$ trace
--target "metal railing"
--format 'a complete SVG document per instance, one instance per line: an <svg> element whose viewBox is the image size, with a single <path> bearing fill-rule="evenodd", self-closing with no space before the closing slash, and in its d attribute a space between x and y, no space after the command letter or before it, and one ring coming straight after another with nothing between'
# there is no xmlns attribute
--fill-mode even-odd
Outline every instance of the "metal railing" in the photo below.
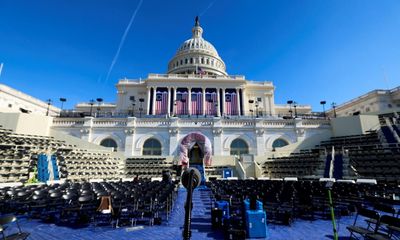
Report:
<svg viewBox="0 0 400 240"><path fill-rule="evenodd" d="M188 119L203 118L213 118L218 117L222 119L296 119L329 119L328 117L324 117L322 113L318 112L307 114L297 114L297 116L291 115L290 113L286 114L271 114L266 111L252 111L244 112L244 115L232 115L224 114L220 116L215 115L201 114L194 114L190 115L186 114L181 115L173 114L155 114L148 115L147 112L141 111L100 111L93 111L92 113L85 111L68 110L64 110L56 115L52 115L53 117L66 118L82 118L86 117L103 118L125 118L129 117L144 118L184 118Z"/></svg>

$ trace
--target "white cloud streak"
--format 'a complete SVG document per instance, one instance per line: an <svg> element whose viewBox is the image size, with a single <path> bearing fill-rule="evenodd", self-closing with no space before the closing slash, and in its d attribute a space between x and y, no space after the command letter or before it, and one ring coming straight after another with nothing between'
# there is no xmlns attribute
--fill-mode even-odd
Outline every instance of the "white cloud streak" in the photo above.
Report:
<svg viewBox="0 0 400 240"><path fill-rule="evenodd" d="M107 84L107 82L115 64L117 62L121 49L123 46L127 35L136 16L143 2L143 0L140 0L140 1L133 14L125 30L120 42L116 53L112 61L106 77L105 81Z"/></svg>
<svg viewBox="0 0 400 240"><path fill-rule="evenodd" d="M216 1L211 1L213 2L210 2L206 9L202 12L198 15L201 16L205 14L213 5L215 2Z"/></svg>

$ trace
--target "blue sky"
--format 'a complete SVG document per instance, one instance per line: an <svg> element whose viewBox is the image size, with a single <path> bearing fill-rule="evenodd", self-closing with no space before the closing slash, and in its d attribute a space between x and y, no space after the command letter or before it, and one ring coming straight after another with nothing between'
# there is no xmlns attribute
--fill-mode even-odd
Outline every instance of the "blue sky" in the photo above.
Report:
<svg viewBox="0 0 400 240"><path fill-rule="evenodd" d="M71 109L75 103L102 97L108 102L115 101L116 93L115 85L120 78L145 78L148 73L165 73L168 63L182 42L190 37L195 15L200 15L200 22L204 30L203 37L213 44L226 64L228 73L244 75L250 80L273 81L276 87L276 103L283 103L291 99L303 104L311 104L316 111L321 111L320 100L341 103L374 89L387 89L400 85L400 0L340 0L330 1L312 0L294 1L278 0L274 1L188 0L144 0L128 33L110 77L106 79L107 73L118 48L120 40L140 0L88 0L84 1L76 0L0 0L0 62L5 63L0 82L44 100L50 98L59 106L58 97L68 98L66 106Z"/></svg>

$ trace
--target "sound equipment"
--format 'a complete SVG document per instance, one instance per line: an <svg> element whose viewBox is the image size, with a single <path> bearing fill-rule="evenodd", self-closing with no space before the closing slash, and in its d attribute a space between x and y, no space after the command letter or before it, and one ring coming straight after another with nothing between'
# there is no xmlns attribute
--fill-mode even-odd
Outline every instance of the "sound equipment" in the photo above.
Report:
<svg viewBox="0 0 400 240"><path fill-rule="evenodd" d="M245 198L244 203L245 210L263 210L263 203L261 201L257 200L254 202L253 200L253 205L252 205L250 200Z"/></svg>
<svg viewBox="0 0 400 240"><path fill-rule="evenodd" d="M195 168L189 168L183 172L181 181L183 185L186 189L188 189L190 185L192 186L192 190L193 190L201 184L201 175L199 171ZM191 184L190 183L191 181Z"/></svg>
<svg viewBox="0 0 400 240"><path fill-rule="evenodd" d="M222 210L223 214L222 213L222 218L227 219L228 219L230 215L229 210L229 203L226 201L222 200L220 201L216 201L216 206L217 208Z"/></svg>
<svg viewBox="0 0 400 240"><path fill-rule="evenodd" d="M213 208L211 211L211 224L212 229L220 229L222 226L222 218L223 212L222 210L217 208Z"/></svg>
<svg viewBox="0 0 400 240"><path fill-rule="evenodd" d="M199 171L197 169L193 168L189 168L184 171L182 175L181 181L183 185L187 190L187 197L185 205L185 218L183 231L182 235L184 240L189 240L191 237L191 232L190 228L191 222L191 216L192 206L193 208L192 200L193 190L201 184L201 175Z"/></svg>
<svg viewBox="0 0 400 240"><path fill-rule="evenodd" d="M260 210L247 210L245 216L246 214L246 229L249 238L266 238L267 234L266 215L264 211Z"/></svg>

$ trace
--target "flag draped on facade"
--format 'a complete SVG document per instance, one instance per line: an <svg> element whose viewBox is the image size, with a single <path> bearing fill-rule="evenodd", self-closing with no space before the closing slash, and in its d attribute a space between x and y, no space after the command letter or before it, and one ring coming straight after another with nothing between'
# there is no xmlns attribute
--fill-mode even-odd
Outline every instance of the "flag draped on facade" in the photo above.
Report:
<svg viewBox="0 0 400 240"><path fill-rule="evenodd" d="M188 113L188 92L177 92L176 97L176 115L187 115Z"/></svg>
<svg viewBox="0 0 400 240"><path fill-rule="evenodd" d="M159 115L163 114L167 114L168 112L168 92L166 91L160 92L162 91L157 91L156 94L156 103L155 114Z"/></svg>
<svg viewBox="0 0 400 240"><path fill-rule="evenodd" d="M201 115L202 113L202 102L203 104L202 97L202 92L192 92L191 95L191 107L192 115Z"/></svg>
<svg viewBox="0 0 400 240"><path fill-rule="evenodd" d="M216 115L217 111L217 96L216 92L206 92L205 112L206 115Z"/></svg>
<svg viewBox="0 0 400 240"><path fill-rule="evenodd" d="M238 115L238 107L237 94L234 92L230 93L228 92L226 93L225 94L225 114L228 115Z"/></svg>

